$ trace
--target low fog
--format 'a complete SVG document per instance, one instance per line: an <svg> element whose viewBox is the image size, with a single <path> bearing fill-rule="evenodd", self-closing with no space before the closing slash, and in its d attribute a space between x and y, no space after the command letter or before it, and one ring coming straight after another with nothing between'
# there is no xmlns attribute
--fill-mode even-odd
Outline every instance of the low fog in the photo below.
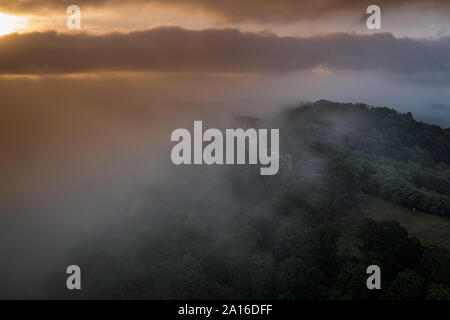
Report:
<svg viewBox="0 0 450 320"><path fill-rule="evenodd" d="M217 210L213 208L203 215L209 215L218 241L228 228L235 228L222 215L227 212L238 212L241 204L224 176L225 168L173 166L170 160L170 134L174 129L182 127L192 130L193 120L203 120L205 126L223 128L232 126L234 115L259 116L263 121L270 119L286 107L300 102L326 99L344 102L360 102L378 106L392 107L402 112L411 111L416 119L448 127L450 122L449 90L445 87L428 87L413 79L406 81L391 78L370 76L363 73L348 73L334 74L324 69L286 75L254 76L167 74L109 74L69 76L19 77L1 77L0 139L2 147L0 205L0 271L7 282L0 286L0 297L17 298L44 298L47 294L43 288L56 271L61 273L61 286L65 286L65 267L78 261L69 261L70 254L75 250L87 250L96 244L94 235L113 233L118 252L132 256L135 247L126 247L132 237L124 227L135 213L147 208L147 214L164 207L164 203L189 207L195 199L206 197L215 203ZM245 206L254 206L253 214L267 215L268 209L248 202ZM320 171L320 161L311 161L316 171ZM169 212L166 219L176 219ZM154 230L149 229L149 238Z"/></svg>

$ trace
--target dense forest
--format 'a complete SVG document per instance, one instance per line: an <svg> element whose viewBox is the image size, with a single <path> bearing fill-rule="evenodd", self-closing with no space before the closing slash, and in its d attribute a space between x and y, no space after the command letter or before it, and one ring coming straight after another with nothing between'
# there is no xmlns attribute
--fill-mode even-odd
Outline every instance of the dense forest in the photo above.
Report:
<svg viewBox="0 0 450 320"><path fill-rule="evenodd" d="M65 283L64 274L47 282L48 297L70 298L211 299L450 299L450 249L442 244L420 242L395 220L374 221L364 216L362 208L368 196L383 198L407 209L450 218L450 130L415 121L411 113L401 114L391 109L371 107L361 104L342 104L321 100L316 102L289 107L275 118L266 121L265 126L280 128L280 144L282 153L291 155L292 168L281 167L278 176L259 176L257 167L237 166L217 169L193 168L187 177L179 178L178 184L152 186L130 206L121 222L105 231L85 234L82 241L73 248L68 261L77 261L83 269L83 291L67 292L59 283ZM366 267L374 264L380 266L382 274L382 290L368 290L366 286ZM356 226L354 230L342 226L342 222ZM342 238L351 239L349 244Z"/></svg>

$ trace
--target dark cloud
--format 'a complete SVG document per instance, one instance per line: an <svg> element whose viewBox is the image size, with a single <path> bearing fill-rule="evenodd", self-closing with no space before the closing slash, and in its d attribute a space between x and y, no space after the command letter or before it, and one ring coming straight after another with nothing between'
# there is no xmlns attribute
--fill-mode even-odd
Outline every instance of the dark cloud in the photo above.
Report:
<svg viewBox="0 0 450 320"><path fill-rule="evenodd" d="M80 6L89 7L122 6L140 6L154 3L166 6L174 6L185 8L200 9L211 13L222 19L230 21L255 20L265 21L270 20L296 20L304 18L311 18L341 13L359 12L364 14L368 5L374 4L374 0L325 0L315 1L293 0L241 0L237 1L223 0L130 0L126 1L120 0L78 0L74 3ZM25 11L29 12L44 11L50 9L64 10L69 5L75 4L70 0L24 0L18 1L0 0L0 10L15 11ZM438 10L450 8L450 2L446 0L379 0L375 3L388 10L404 7L419 9L429 9Z"/></svg>
<svg viewBox="0 0 450 320"><path fill-rule="evenodd" d="M316 1L294 0L243 0L239 1L219 0L171 0L170 3L174 3L181 4L195 8L199 8L209 11L226 20L231 21L251 20L268 21L280 21L306 19L340 14L353 13L364 14L368 6L374 4L378 5L383 9L395 9L406 5L411 8L442 9L450 9L450 1L446 0L379 0L374 2L373 0L324 0ZM149 0L152 2L165 3L167 0Z"/></svg>
<svg viewBox="0 0 450 320"><path fill-rule="evenodd" d="M450 38L441 38L437 40L418 40L406 38L395 38L391 33L381 33L372 35L336 34L304 38L280 37L264 34L246 33L233 29L210 29L195 31L172 27L163 27L150 30L123 34L115 33L103 35L75 34L50 32L40 33L14 34L0 38L0 74L44 74L79 73L106 71L182 72L227 73L277 73L308 69L319 66L333 70L366 70L390 72L394 74L408 74L432 72L448 72L450 68Z"/></svg>

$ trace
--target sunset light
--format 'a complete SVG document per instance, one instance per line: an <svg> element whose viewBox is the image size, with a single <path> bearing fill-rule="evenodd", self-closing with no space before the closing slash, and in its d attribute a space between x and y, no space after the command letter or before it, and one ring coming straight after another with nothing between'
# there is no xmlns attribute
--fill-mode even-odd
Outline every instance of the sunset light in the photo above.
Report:
<svg viewBox="0 0 450 320"><path fill-rule="evenodd" d="M20 31L24 28L25 20L24 18L11 15L5 14L0 13L0 36L15 32Z"/></svg>

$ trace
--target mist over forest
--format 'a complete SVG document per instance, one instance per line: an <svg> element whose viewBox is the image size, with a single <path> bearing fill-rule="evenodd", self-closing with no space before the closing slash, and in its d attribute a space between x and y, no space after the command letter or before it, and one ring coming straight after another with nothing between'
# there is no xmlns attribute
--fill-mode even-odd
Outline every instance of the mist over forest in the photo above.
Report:
<svg viewBox="0 0 450 320"><path fill-rule="evenodd" d="M102 119L102 123L143 123L132 130L112 131L84 120L87 136L65 137L64 143L71 142L70 159L57 151L60 162L49 167L46 179L27 180L26 189L9 188L2 214L1 267L9 282L0 289L1 296L22 298L242 299L445 299L449 297L450 280L448 240L428 241L412 236L404 226L395 221L376 220L366 214L367 205L376 201L385 201L409 211L450 219L450 130L416 121L411 113L400 113L388 108L376 108L361 104L343 104L321 100L314 103L293 104L259 115L264 127L280 129L280 152L293 156L292 169L282 168L277 176L262 177L257 166L176 166L170 163L170 126L158 124L158 114L150 112L151 125L132 114L133 109ZM380 293L366 291L364 278L366 265L376 264L386 271L383 282L387 288ZM70 264L79 264L83 271L83 291L69 293L65 288L65 268ZM240 111L237 107L235 112L218 111L205 122L210 127L226 127ZM118 136L111 148L97 149L96 141L88 136L95 132L101 142L101 134ZM191 127L197 111L188 116L170 118L173 127ZM50 141L53 150L58 147L57 141ZM68 117L66 108L61 117Z"/></svg>

